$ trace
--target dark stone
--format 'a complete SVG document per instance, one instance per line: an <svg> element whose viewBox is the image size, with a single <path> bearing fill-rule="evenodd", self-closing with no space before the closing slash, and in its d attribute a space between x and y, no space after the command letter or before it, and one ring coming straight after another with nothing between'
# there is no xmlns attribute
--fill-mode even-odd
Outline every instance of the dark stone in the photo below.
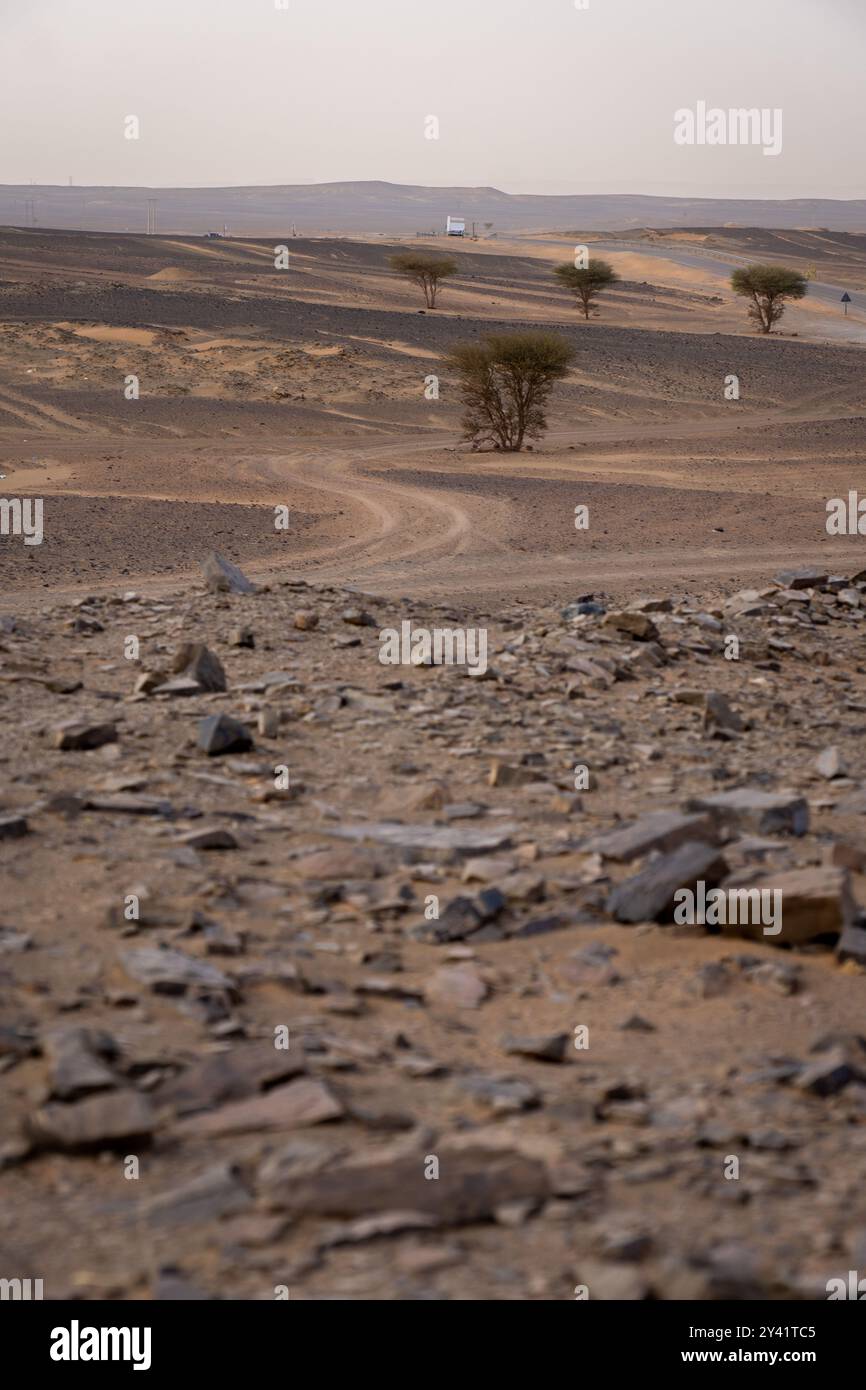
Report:
<svg viewBox="0 0 866 1390"><path fill-rule="evenodd" d="M658 811L592 839L586 846L587 850L600 853L603 857L619 862L628 862L640 858L654 850L671 851L683 843L701 841L711 844L717 843L718 837L712 817L707 814L684 814L674 811Z"/></svg>
<svg viewBox="0 0 866 1390"><path fill-rule="evenodd" d="M786 589L796 590L810 588L822 588L827 584L829 576L827 570L813 567L803 567L798 569L786 570L777 575L774 582Z"/></svg>
<svg viewBox="0 0 866 1390"><path fill-rule="evenodd" d="M254 741L247 728L238 721L228 715L213 715L205 718L198 724L198 747L209 756L217 756L229 753L244 752L254 748Z"/></svg>
<svg viewBox="0 0 866 1390"><path fill-rule="evenodd" d="M31 832L25 816L14 814L0 816L0 840L15 838L20 838Z"/></svg>
<svg viewBox="0 0 866 1390"><path fill-rule="evenodd" d="M563 1033L537 1036L506 1036L503 1040L502 1045L505 1052L511 1055L518 1055L546 1062L561 1063L565 1060L570 1035Z"/></svg>
<svg viewBox="0 0 866 1390"><path fill-rule="evenodd" d="M702 879L708 887L717 885L729 870L724 859L714 847L696 843L686 843L672 853L654 860L639 873L616 886L608 899L607 910L618 921L632 923L673 917L675 892L683 888L694 889L696 882Z"/></svg>
<svg viewBox="0 0 866 1390"><path fill-rule="evenodd" d="M112 723L90 724L79 722L72 722L59 726L54 733L54 747L64 751L90 750L118 740L116 725Z"/></svg>
<svg viewBox="0 0 866 1390"><path fill-rule="evenodd" d="M184 643L179 649L173 662L172 672L195 681L202 691L215 692L224 692L227 688L225 671L217 656L203 643Z"/></svg>

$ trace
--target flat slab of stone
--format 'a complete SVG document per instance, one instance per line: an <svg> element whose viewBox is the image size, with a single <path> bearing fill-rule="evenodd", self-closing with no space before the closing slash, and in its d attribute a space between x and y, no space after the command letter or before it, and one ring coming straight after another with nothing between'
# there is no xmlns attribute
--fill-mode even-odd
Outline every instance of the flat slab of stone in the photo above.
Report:
<svg viewBox="0 0 866 1390"><path fill-rule="evenodd" d="M28 933L22 933L0 925L0 956L15 954L29 950L33 943L33 937Z"/></svg>
<svg viewBox="0 0 866 1390"><path fill-rule="evenodd" d="M180 1115L212 1108L252 1096L267 1087L304 1073L305 1063L302 1048L277 1049L270 1040L234 1047L226 1052L203 1057L163 1084L156 1094L157 1102L171 1105Z"/></svg>
<svg viewBox="0 0 866 1390"><path fill-rule="evenodd" d="M23 837L31 832L26 817L16 814L0 815L0 840Z"/></svg>
<svg viewBox="0 0 866 1390"><path fill-rule="evenodd" d="M425 1179L426 1156L431 1150L410 1140L372 1152L363 1152L331 1163L313 1172L299 1172L269 1186L268 1197L271 1205L309 1216L365 1217L394 1209L395 1194L399 1194L401 1208L427 1213L448 1225L487 1220L502 1204L527 1199L543 1200L551 1193L552 1183L547 1166L539 1156L496 1140L483 1130L467 1136L447 1136L437 1142L436 1153L440 1163L438 1180Z"/></svg>
<svg viewBox="0 0 866 1390"><path fill-rule="evenodd" d="M545 1062L560 1063L564 1061L570 1039L567 1033L559 1033L535 1036L517 1036L507 1035L502 1041L503 1050L508 1054L522 1056Z"/></svg>
<svg viewBox="0 0 866 1390"><path fill-rule="evenodd" d="M42 1148L70 1152L124 1146L133 1140L149 1139L156 1126L156 1113L151 1103L144 1095L132 1090L121 1090L93 1096L72 1104L49 1104L29 1117L24 1128L35 1145Z"/></svg>
<svg viewBox="0 0 866 1390"><path fill-rule="evenodd" d="M716 844L718 839L718 830L713 817L705 813L686 814L675 811L659 811L647 815L632 823L592 839L586 846L587 851L600 853L603 857L618 862L628 862L642 857L654 850L670 851L689 841Z"/></svg>
<svg viewBox="0 0 866 1390"><path fill-rule="evenodd" d="M188 988L226 990L232 989L232 982L223 972L209 962L196 959L174 949L162 949L147 947L125 952L122 957L124 967L131 976L140 982L150 986L155 992L167 994L183 994Z"/></svg>
<svg viewBox="0 0 866 1390"><path fill-rule="evenodd" d="M191 848L203 851L221 851L237 849L238 845L234 835L223 826L196 828L182 835L179 842Z"/></svg>
<svg viewBox="0 0 866 1390"><path fill-rule="evenodd" d="M73 721L62 725L55 729L53 736L54 747L63 751L77 751L94 749L117 740L117 731L115 723L90 723Z"/></svg>
<svg viewBox="0 0 866 1390"><path fill-rule="evenodd" d="M765 875L738 890L740 894L751 893L751 911L747 910L748 899L741 897L742 910L738 909L738 916L748 916L750 920L721 926L723 934L763 940L775 945L798 945L820 937L841 935L848 924L854 920L856 910L847 870L834 866L813 866L807 868ZM774 902L779 906L775 923L769 925L760 917L760 899L754 896L763 892L780 894L779 898L767 897L764 918L769 917Z"/></svg>
<svg viewBox="0 0 866 1390"><path fill-rule="evenodd" d="M449 901L438 919L426 920L415 928L411 933L414 939L431 944L441 944L463 940L497 918L506 906L506 898L498 888L486 888L472 898L460 895Z"/></svg>
<svg viewBox="0 0 866 1390"><path fill-rule="evenodd" d="M827 582L829 577L828 570L814 567L803 567L796 569L784 570L775 577L775 582L786 589L822 588Z"/></svg>
<svg viewBox="0 0 866 1390"><path fill-rule="evenodd" d="M801 836L807 833L809 825L809 808L805 798L794 792L768 792L762 789L746 787L689 798L685 806L686 812L708 813L715 819L719 826L769 835L785 833Z"/></svg>
<svg viewBox="0 0 866 1390"><path fill-rule="evenodd" d="M228 1104L215 1111L183 1120L174 1126L173 1133L180 1137L211 1137L257 1131L280 1130L316 1124L341 1118L345 1112L343 1105L323 1081L302 1076L262 1095Z"/></svg>
<svg viewBox="0 0 866 1390"><path fill-rule="evenodd" d="M121 794L89 795L84 803L85 809L99 812L128 815L142 815L166 817L173 815L173 807L170 801L157 798Z"/></svg>
<svg viewBox="0 0 866 1390"><path fill-rule="evenodd" d="M177 698L189 698L203 694L203 688L193 677L180 676L170 680L151 686L143 692L158 696Z"/></svg>
<svg viewBox="0 0 866 1390"><path fill-rule="evenodd" d="M250 681L242 683L234 687L236 691L249 694L256 693L262 693L283 687L300 687L302 683L296 674L284 671L273 671L264 674Z"/></svg>
<svg viewBox="0 0 866 1390"><path fill-rule="evenodd" d="M684 888L693 889L700 879L710 886L715 886L727 873L727 863L715 847L690 841L672 852L653 861L639 873L616 886L608 898L607 910L617 920L626 924L673 917L675 892Z"/></svg>
<svg viewBox="0 0 866 1390"><path fill-rule="evenodd" d="M360 841L366 840L396 848L438 850L479 854L509 847L517 828L512 824L504 824L488 829L465 829L432 825L410 825L388 822L372 822L336 827L326 827L326 833L337 838Z"/></svg>
<svg viewBox="0 0 866 1390"><path fill-rule="evenodd" d="M203 1172L147 1201L144 1211L148 1223L171 1226L179 1226L220 1220L248 1209L253 1203L253 1198L244 1185L237 1165L227 1162L220 1162L208 1168Z"/></svg>

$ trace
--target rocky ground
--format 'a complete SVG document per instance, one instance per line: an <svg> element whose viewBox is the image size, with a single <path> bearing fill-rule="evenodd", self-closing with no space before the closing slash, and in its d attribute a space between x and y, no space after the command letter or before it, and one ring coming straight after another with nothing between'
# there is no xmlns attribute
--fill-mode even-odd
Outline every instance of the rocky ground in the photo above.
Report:
<svg viewBox="0 0 866 1390"><path fill-rule="evenodd" d="M563 609L497 602L493 612L398 601L281 579L252 592L214 563L199 586L156 598L119 592L0 617L0 712L4 725L0 843L1 1276L43 1278L46 1298L506 1299L639 1298L826 1298L826 1283L866 1260L866 1211L860 1174L866 1149L866 1040L862 1021L866 956L866 667L863 663L866 576L806 570L722 600L655 597L619 609L602 594L578 595ZM782 892L782 932L676 924L673 893L701 882ZM380 630L422 626L487 629L489 669L380 664Z"/></svg>

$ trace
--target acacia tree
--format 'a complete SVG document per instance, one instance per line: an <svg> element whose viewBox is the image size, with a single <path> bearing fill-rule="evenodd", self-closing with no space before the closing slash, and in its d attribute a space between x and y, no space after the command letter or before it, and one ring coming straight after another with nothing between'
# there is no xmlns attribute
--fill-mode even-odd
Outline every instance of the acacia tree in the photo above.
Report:
<svg viewBox="0 0 866 1390"><path fill-rule="evenodd" d="M590 309L600 291L619 281L620 278L609 263L600 259L590 258L586 267L582 268L567 262L556 267L554 273L567 288L572 291L582 304L586 320L590 318Z"/></svg>
<svg viewBox="0 0 866 1390"><path fill-rule="evenodd" d="M389 264L393 270L422 287L427 308L435 309L437 295L443 280L457 273L458 269L457 262L450 258L422 252L404 252L389 257Z"/></svg>
<svg viewBox="0 0 866 1390"><path fill-rule="evenodd" d="M462 399L466 408L463 420L463 437L476 448L486 442L503 451L520 451L526 438L538 438L547 427L545 408L555 382L565 376L575 354L571 345L556 334L539 332L491 335L478 342L458 345L447 356L447 364L459 375Z"/></svg>
<svg viewBox="0 0 866 1390"><path fill-rule="evenodd" d="M761 332L768 334L784 314L787 299L803 299L808 291L808 282L800 272L779 265L754 263L734 271L731 278L731 285L735 293L752 300L748 316L757 323Z"/></svg>

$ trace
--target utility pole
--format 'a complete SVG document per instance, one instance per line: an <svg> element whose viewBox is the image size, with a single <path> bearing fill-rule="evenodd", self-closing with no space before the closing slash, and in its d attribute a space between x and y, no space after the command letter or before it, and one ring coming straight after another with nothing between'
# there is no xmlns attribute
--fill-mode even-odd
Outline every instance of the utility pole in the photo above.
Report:
<svg viewBox="0 0 866 1390"><path fill-rule="evenodd" d="M147 235L155 235L157 231L157 218L158 206L157 199L153 198L147 199Z"/></svg>

